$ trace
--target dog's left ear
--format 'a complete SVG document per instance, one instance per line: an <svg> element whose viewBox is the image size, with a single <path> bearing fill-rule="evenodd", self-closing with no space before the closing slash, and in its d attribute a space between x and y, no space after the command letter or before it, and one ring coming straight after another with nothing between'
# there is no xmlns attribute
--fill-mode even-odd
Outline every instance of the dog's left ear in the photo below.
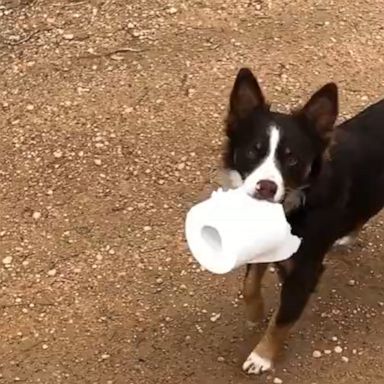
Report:
<svg viewBox="0 0 384 384"><path fill-rule="evenodd" d="M335 122L338 115L338 89L336 83L328 83L315 93L301 110L298 114L304 115L307 121L314 125L315 129L322 139L329 140L332 134Z"/></svg>

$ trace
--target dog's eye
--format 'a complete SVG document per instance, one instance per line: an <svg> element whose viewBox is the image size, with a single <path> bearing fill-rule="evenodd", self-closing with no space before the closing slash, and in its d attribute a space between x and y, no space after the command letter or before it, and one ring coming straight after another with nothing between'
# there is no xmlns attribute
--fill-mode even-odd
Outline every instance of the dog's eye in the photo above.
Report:
<svg viewBox="0 0 384 384"><path fill-rule="evenodd" d="M289 148L286 148L285 152L287 165L291 167L297 165L298 161L296 157L294 156Z"/></svg>
<svg viewBox="0 0 384 384"><path fill-rule="evenodd" d="M296 165L297 165L298 161L294 156L290 156L287 161L288 161L288 165L292 167Z"/></svg>
<svg viewBox="0 0 384 384"><path fill-rule="evenodd" d="M257 159L259 151L260 151L261 147L261 146L258 142L257 144L248 149L246 153L246 157L250 160L254 160Z"/></svg>

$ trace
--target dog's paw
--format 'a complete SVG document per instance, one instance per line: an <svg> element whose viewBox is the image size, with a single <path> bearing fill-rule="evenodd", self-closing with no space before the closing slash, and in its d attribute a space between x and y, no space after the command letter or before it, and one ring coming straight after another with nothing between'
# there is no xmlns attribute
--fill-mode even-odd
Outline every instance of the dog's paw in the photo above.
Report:
<svg viewBox="0 0 384 384"><path fill-rule="evenodd" d="M254 374L258 375L264 372L266 372L272 369L272 361L268 359L264 358L260 356L255 352L252 352L247 359L243 364L242 368L246 373L250 374Z"/></svg>
<svg viewBox="0 0 384 384"><path fill-rule="evenodd" d="M354 242L355 238L351 236L345 236L335 241L334 246L339 247L343 247L352 245Z"/></svg>

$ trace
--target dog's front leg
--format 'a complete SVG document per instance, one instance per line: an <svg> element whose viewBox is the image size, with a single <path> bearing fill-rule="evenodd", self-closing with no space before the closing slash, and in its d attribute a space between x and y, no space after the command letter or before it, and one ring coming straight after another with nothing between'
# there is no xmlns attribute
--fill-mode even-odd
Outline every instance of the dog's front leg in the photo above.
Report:
<svg viewBox="0 0 384 384"><path fill-rule="evenodd" d="M316 263L307 263L304 265L299 265L292 270L285 278L282 288L280 305L278 311L273 317L265 334L246 360L243 365L243 370L250 374L259 374L272 368L279 353L282 348L291 328L301 315L317 283L321 273L322 266Z"/></svg>
<svg viewBox="0 0 384 384"><path fill-rule="evenodd" d="M248 264L244 281L244 285L243 290L244 300L246 308L246 313L248 324L251 326L255 325L263 316L264 312L264 304L261 291L261 285L262 279L269 264Z"/></svg>

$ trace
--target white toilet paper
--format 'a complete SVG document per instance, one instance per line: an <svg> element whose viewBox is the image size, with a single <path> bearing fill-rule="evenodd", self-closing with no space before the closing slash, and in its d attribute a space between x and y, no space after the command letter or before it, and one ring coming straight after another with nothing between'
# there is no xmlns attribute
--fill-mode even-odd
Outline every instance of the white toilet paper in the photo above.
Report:
<svg viewBox="0 0 384 384"><path fill-rule="evenodd" d="M286 219L282 205L253 199L240 188L224 192L220 189L212 194L211 198L200 203L191 208L187 215L185 228L187 243L193 255L202 266L211 272L219 274L226 273L242 265L250 263L261 263L282 261L288 258L297 251L301 241L298 237L292 235L290 226Z"/></svg>

